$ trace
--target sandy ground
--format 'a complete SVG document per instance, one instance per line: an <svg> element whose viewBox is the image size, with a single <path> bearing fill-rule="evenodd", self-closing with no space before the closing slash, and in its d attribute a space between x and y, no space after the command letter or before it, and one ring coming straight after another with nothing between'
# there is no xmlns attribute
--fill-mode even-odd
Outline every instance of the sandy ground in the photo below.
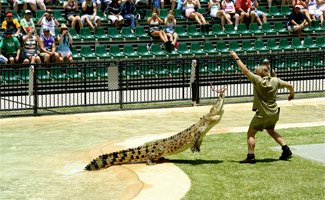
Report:
<svg viewBox="0 0 325 200"><path fill-rule="evenodd" d="M67 123L72 124L79 122L75 126L71 125L69 135L77 134L73 130L78 129L78 138L82 134L90 134L88 130L91 125L93 129L92 137L89 137L87 146L78 146L79 150L72 153L65 153L59 152L50 160L43 161L55 166L50 169L50 173L55 169L56 174L63 175L69 184L77 183L90 189L80 192L81 199L95 198L100 199L100 192L105 193L105 199L136 199L140 200L153 199L179 199L184 196L191 186L189 178L175 165L171 163L166 163L149 166L143 164L116 166L96 172L83 172L82 168L92 159L103 153L107 153L125 148L134 147L155 139L166 137L174 134L186 128L210 110L210 106L199 106L197 107L147 110L68 115L62 116L46 116L29 118L1 119L1 138L12 127L18 126L17 122L21 126L26 124L37 128L49 124L46 128L50 129L55 126L55 134L62 130L59 128ZM289 101L279 101L278 103L281 108L281 113L277 128L316 126L325 125L325 98L310 99ZM252 103L226 104L224 108L225 112L220 123L210 131L210 135L230 132L245 132L250 121L254 114L251 110ZM1 179L6 179L1 183L5 185L7 180L4 174L12 173L9 169L3 170L3 166L8 164L1 160ZM11 187L2 186L1 191L6 197L16 197L11 191ZM102 131L118 133L115 139L105 138ZM98 120L105 120L107 124L103 128L103 124L96 124ZM69 195L65 195L62 199L69 199ZM67 134L62 132L61 140ZM99 191L90 195L89 191ZM70 144L67 137L65 145ZM91 150L85 152L86 147ZM1 156L6 153L1 151ZM62 188L67 187L62 183ZM72 187L71 191L76 189Z"/></svg>

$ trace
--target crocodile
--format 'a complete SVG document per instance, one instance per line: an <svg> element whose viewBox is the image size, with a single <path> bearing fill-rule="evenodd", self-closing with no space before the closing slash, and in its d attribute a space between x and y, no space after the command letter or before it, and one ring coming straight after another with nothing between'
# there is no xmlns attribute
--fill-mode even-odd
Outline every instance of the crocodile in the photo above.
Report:
<svg viewBox="0 0 325 200"><path fill-rule="evenodd" d="M184 151L190 148L192 152L200 152L200 147L204 138L210 129L214 127L221 119L223 112L224 97L224 93L225 89L223 88L216 92L219 93L216 101L208 113L202 117L197 122L186 129L174 135L167 138L157 140L146 143L141 146L135 148L131 148L106 154L101 155L97 158L92 160L85 168L85 170L92 171L107 168L114 165L118 165L136 163L146 163L149 165L153 164L166 156L176 154Z"/></svg>

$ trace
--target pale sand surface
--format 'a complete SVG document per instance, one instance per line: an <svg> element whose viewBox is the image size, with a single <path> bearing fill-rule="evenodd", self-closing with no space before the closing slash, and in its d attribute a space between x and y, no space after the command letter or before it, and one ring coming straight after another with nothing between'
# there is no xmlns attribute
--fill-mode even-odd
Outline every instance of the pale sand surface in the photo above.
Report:
<svg viewBox="0 0 325 200"><path fill-rule="evenodd" d="M24 118L0 119L1 135L1 168L0 199L7 199L133 199L179 199L186 194L190 187L190 179L177 167L171 163L166 163L149 166L143 164L116 166L95 172L83 172L83 167L92 159L103 153L107 153L125 148L138 146L148 141L172 135L186 128L195 122L210 109L210 106L200 106L195 107L131 111L68 115L58 116L47 116ZM310 99L278 102L281 108L281 113L277 128L283 128L325 125L325 98ZM210 134L232 132L245 132L250 121L254 114L251 110L252 103L226 104L223 118L219 124L211 130Z"/></svg>

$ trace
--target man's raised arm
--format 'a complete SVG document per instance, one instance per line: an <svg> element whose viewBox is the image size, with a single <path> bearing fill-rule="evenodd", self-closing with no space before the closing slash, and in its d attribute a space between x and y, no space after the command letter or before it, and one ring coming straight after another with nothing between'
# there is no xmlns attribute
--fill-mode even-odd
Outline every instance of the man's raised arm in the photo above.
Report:
<svg viewBox="0 0 325 200"><path fill-rule="evenodd" d="M246 66L240 59L236 53L237 52L231 51L230 52L230 53L235 60L240 69L245 76L248 77L250 71L249 70Z"/></svg>

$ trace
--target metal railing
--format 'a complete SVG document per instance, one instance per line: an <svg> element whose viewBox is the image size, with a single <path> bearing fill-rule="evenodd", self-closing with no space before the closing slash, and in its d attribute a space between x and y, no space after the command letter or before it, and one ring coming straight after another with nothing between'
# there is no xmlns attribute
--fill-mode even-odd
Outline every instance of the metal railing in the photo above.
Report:
<svg viewBox="0 0 325 200"><path fill-rule="evenodd" d="M25 66L19 66L1 65L0 70L0 113L1 117L31 115L103 111L167 107L174 106L189 105L193 102L198 103L203 100L208 100L215 96L210 90L210 82L217 87L228 84L227 98L235 98L235 102L247 101L247 97L252 97L252 86L239 70L234 60L227 55L209 56L193 57L132 60L127 59L54 64L50 66L43 64L37 64ZM292 53L275 53L263 55L260 54L241 56L244 63L252 70L256 65L261 64L261 60L266 57L271 61L272 68L276 73L278 77L292 83L297 93L305 94L310 93L320 96L324 94L325 62L325 51L316 52ZM284 94L286 90L280 90L280 94Z"/></svg>

